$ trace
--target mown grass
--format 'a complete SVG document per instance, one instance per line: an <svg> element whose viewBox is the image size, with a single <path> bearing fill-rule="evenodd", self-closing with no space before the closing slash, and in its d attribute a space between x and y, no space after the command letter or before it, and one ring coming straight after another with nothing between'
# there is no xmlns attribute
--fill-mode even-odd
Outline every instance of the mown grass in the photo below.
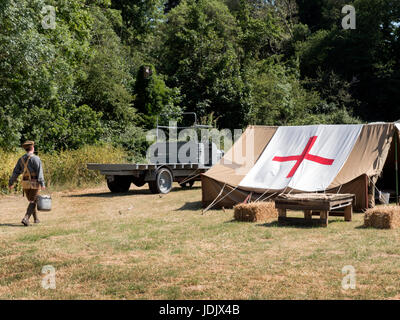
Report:
<svg viewBox="0 0 400 320"><path fill-rule="evenodd" d="M48 239L52 237L68 235L74 233L80 232L79 230L53 229L47 232L43 232L43 231L37 233L33 233L25 234L18 238L17 237L17 241L22 242L26 242L31 243L39 241L44 239Z"/></svg>
<svg viewBox="0 0 400 320"><path fill-rule="evenodd" d="M174 189L170 194L161 197L132 188L129 193L111 196L104 187L79 191L54 193L53 198L54 211L41 214L42 223L28 228L11 226L18 223L26 204L14 196L3 196L0 200L0 207L5 209L0 217L0 298L57 299L342 299L375 299L400 298L400 230L378 230L362 227L364 215L356 213L352 222L344 222L342 218L331 217L328 228L279 226L274 221L266 223L244 223L232 221L233 210L220 211L212 210L202 216L200 208L201 190L198 186L191 190ZM56 268L56 290L46 290L41 287L41 267L51 264ZM342 290L341 283L343 278L342 267L352 264L356 271L356 289Z"/></svg>
<svg viewBox="0 0 400 320"><path fill-rule="evenodd" d="M103 181L105 177L94 171L88 170L86 167L87 163L120 163L126 161L126 153L121 149L106 144L101 146L86 146L76 150L61 151L49 154L39 152L39 156L42 160L46 182L48 186L55 190L85 186L97 184ZM25 153L22 149L20 152L6 152L0 149L0 159L1 163L0 170L0 193L8 193L8 181L19 158ZM22 190L18 182L15 189L18 192Z"/></svg>

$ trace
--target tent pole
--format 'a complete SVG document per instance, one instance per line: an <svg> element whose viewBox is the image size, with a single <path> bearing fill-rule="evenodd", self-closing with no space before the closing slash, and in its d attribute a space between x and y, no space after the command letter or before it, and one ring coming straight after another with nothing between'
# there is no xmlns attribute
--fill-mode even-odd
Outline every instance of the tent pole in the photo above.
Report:
<svg viewBox="0 0 400 320"><path fill-rule="evenodd" d="M398 172L398 134L396 130L395 133L395 165L396 183L396 204L399 205L399 189Z"/></svg>

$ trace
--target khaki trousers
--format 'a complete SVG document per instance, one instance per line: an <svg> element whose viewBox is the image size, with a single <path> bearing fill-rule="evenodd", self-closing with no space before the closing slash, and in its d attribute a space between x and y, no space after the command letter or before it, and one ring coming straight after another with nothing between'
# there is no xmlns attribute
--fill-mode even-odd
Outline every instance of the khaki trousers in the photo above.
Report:
<svg viewBox="0 0 400 320"><path fill-rule="evenodd" d="M24 192L29 202L26 213L23 219L23 224L24 222L28 225L30 216L33 215L36 223L38 220L36 208L37 202L37 194L38 194L40 190L38 189L23 189Z"/></svg>
<svg viewBox="0 0 400 320"><path fill-rule="evenodd" d="M35 202L36 204L36 198L40 190L38 189L23 189L24 193L26 196L29 202Z"/></svg>

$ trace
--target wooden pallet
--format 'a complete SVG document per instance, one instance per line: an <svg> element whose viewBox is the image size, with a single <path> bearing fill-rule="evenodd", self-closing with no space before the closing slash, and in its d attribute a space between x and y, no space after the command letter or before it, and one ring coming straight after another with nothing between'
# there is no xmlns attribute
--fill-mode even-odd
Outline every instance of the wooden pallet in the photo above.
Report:
<svg viewBox="0 0 400 320"><path fill-rule="evenodd" d="M329 216L344 216L345 221L352 221L352 205L355 198L355 194L343 194L303 193L297 194L287 194L279 196L275 200L275 206L278 210L279 217L278 220L279 223L296 223L296 219L309 224L315 224L315 219L311 219L313 215L319 215L320 217L318 224L327 228ZM304 218L287 218L287 209L294 210L299 210L304 212ZM341 208L344 211L336 211Z"/></svg>

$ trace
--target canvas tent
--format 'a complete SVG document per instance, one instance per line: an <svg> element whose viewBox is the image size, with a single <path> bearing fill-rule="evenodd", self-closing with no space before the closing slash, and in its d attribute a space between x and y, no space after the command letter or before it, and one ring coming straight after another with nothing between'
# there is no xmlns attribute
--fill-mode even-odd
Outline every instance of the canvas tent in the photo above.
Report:
<svg viewBox="0 0 400 320"><path fill-rule="evenodd" d="M204 208L209 205L228 208L250 197L252 201L269 199L281 193L298 192L317 192L354 193L356 197L354 208L359 211L374 205L373 196L378 182L384 178L385 183L394 189L395 173L395 149L400 125L392 123L375 123L363 125L322 125L283 127L261 126L249 126L222 159L202 176L202 200Z"/></svg>

